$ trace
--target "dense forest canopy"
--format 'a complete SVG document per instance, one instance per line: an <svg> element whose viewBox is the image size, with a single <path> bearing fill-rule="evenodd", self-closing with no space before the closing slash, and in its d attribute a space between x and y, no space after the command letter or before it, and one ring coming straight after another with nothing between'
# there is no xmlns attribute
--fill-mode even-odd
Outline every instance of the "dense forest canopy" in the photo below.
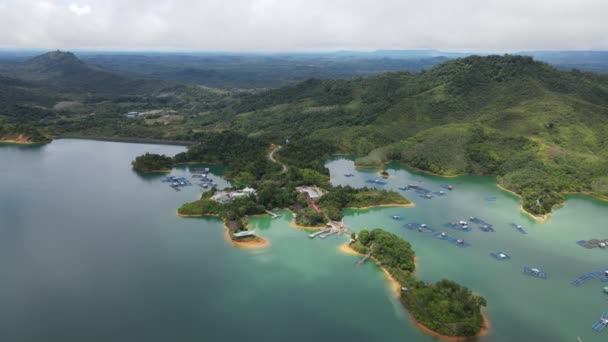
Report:
<svg viewBox="0 0 608 342"><path fill-rule="evenodd" d="M561 71L526 56L474 56L451 60L416 73L400 72L386 73L364 78L330 80L314 79L273 90L225 91L150 79L141 80L84 63L70 53L54 52L15 64L4 65L0 70L0 122L24 125L59 136L131 137L194 141L217 138L222 131L240 134L244 139L233 141L235 147L222 150L228 156L219 158L203 143L195 159L196 149L179 158L183 161L204 158L209 161L233 164L233 176L245 180L258 180L275 166L261 157L270 143L285 145L276 155L288 164L326 174L321 159L335 153L367 154L356 163L377 166L392 159L429 172L447 175L471 173L498 176L502 185L523 196L525 210L535 214L544 214L563 201L562 192L587 192L600 197L608 195L608 76L576 71ZM237 157L245 138L250 139L252 153ZM135 117L126 117L126 112L142 113Z"/></svg>
<svg viewBox="0 0 608 342"><path fill-rule="evenodd" d="M414 275L415 267L415 253L408 242L393 234L380 229L375 229L371 231L361 230L357 235L357 240L350 246L364 255L371 252L371 256L397 280L402 287L401 300L417 321L436 332L449 336L475 336L484 326L484 320L481 310L487 303L483 297L473 294L469 289L450 280L442 280L436 283L427 283L417 280Z"/></svg>

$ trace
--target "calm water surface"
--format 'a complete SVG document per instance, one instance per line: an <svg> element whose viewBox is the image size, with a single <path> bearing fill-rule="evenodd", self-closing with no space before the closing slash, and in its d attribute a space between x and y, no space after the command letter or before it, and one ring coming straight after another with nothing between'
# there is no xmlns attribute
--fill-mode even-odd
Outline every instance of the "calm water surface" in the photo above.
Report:
<svg viewBox="0 0 608 342"><path fill-rule="evenodd" d="M141 177L130 170L130 160L145 152L172 154L182 151L183 147L72 140L61 140L39 147L0 146L0 330L0 341L244 341L435 341L411 325L407 313L392 295L382 274L372 263L355 268L355 258L336 250L347 238L343 236L310 240L306 232L288 227L289 213L276 220L265 217L251 219L256 230L271 241L271 246L262 250L244 250L232 247L224 238L221 223L213 219L179 219L174 212L181 203L195 199L201 191L193 186L177 193L159 180L159 176ZM607 237L608 205L584 196L572 196L547 224L537 224L519 211L517 198L496 188L493 178L469 177L447 179L414 173L393 164L386 189L414 183L437 191L441 183L452 183L456 189L444 197L425 200L412 193L406 193L416 204L416 208L385 208L347 212L345 220L353 229L381 227L411 241L419 258L418 277L431 282L447 277L463 284L486 297L493 331L480 341L577 341L577 335L585 341L607 341L608 331L597 334L589 328L602 311L608 311L608 297L600 292L605 283L594 280L577 289L568 283L581 274L608 267L608 251L582 249L575 240ZM355 170L351 161L342 157L328 162L334 184L366 185L365 180L376 178L373 171ZM473 246L464 250L429 236L401 227L408 221L423 222L469 241ZM493 224L497 233L457 232L440 226L445 222L463 219L476 215ZM547 281L521 275L522 265L540 266L550 274ZM510 253L513 259L499 263L488 255L496 250ZM221 178L222 168L212 166L213 177L224 187L229 184ZM523 225L530 234L522 235L508 225L513 221ZM174 170L174 175L188 175L187 167ZM390 215L403 215L404 221L393 221ZM487 196L497 197L495 202L484 201ZM353 172L356 177L346 178L343 173Z"/></svg>

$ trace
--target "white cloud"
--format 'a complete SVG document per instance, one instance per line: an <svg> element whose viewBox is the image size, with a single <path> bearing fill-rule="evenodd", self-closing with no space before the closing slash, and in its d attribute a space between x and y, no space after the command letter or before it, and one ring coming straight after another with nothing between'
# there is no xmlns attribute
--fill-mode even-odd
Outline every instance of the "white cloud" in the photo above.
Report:
<svg viewBox="0 0 608 342"><path fill-rule="evenodd" d="M83 6L76 4L71 4L68 8L70 9L69 10L78 16L83 16L87 15L91 13L91 7L88 5L83 5Z"/></svg>
<svg viewBox="0 0 608 342"><path fill-rule="evenodd" d="M450 50L509 51L540 49L608 49L608 20L604 19L608 11L608 1L602 0L362 0L95 0L94 7L80 3L70 4L69 0L0 0L5 6L0 12L0 47L76 48L223 50L305 50L433 48Z"/></svg>

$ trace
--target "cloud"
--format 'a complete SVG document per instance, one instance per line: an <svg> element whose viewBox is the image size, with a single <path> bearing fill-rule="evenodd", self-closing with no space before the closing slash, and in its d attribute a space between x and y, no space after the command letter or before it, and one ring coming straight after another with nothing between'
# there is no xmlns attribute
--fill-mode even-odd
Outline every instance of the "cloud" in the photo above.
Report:
<svg viewBox="0 0 608 342"><path fill-rule="evenodd" d="M539 49L608 49L608 21L604 18L608 10L608 1L604 0L389 0L107 0L96 0L93 7L82 4L70 4L69 0L0 0L5 5L0 14L0 47L28 47L72 49L77 48L146 49L309 51L316 50L358 49L364 50L381 49L431 48L466 51L513 51Z"/></svg>
<svg viewBox="0 0 608 342"><path fill-rule="evenodd" d="M68 8L69 8L69 10L78 16L83 16L87 15L91 13L91 7L88 5L81 6L76 4L71 4Z"/></svg>

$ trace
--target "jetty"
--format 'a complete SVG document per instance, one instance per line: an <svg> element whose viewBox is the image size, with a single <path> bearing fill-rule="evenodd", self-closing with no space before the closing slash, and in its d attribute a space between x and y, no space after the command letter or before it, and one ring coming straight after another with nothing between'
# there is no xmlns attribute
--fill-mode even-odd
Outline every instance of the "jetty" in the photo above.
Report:
<svg viewBox="0 0 608 342"><path fill-rule="evenodd" d="M595 331L601 331L606 328L607 325L608 327L608 312L603 312L601 315L600 319L592 325L592 329Z"/></svg>
<svg viewBox="0 0 608 342"><path fill-rule="evenodd" d="M548 274L540 269L538 268L533 268L528 266L524 266L523 271L524 274L538 278L547 280L546 279L548 278Z"/></svg>
<svg viewBox="0 0 608 342"><path fill-rule="evenodd" d="M274 219L281 217L281 216L271 211L267 210L264 211L267 213Z"/></svg>
<svg viewBox="0 0 608 342"><path fill-rule="evenodd" d="M357 267L358 266L361 266L371 257L373 250L374 245L372 244L369 249L368 253L361 259L356 262Z"/></svg>
<svg viewBox="0 0 608 342"><path fill-rule="evenodd" d="M330 229L330 231L319 235L320 238L324 239L330 236L338 233L338 230L332 229Z"/></svg>
<svg viewBox="0 0 608 342"><path fill-rule="evenodd" d="M316 232L312 233L308 235L311 238L315 238L315 237L320 235L324 233L327 233L331 231L331 229L326 229L320 228L320 230Z"/></svg>

